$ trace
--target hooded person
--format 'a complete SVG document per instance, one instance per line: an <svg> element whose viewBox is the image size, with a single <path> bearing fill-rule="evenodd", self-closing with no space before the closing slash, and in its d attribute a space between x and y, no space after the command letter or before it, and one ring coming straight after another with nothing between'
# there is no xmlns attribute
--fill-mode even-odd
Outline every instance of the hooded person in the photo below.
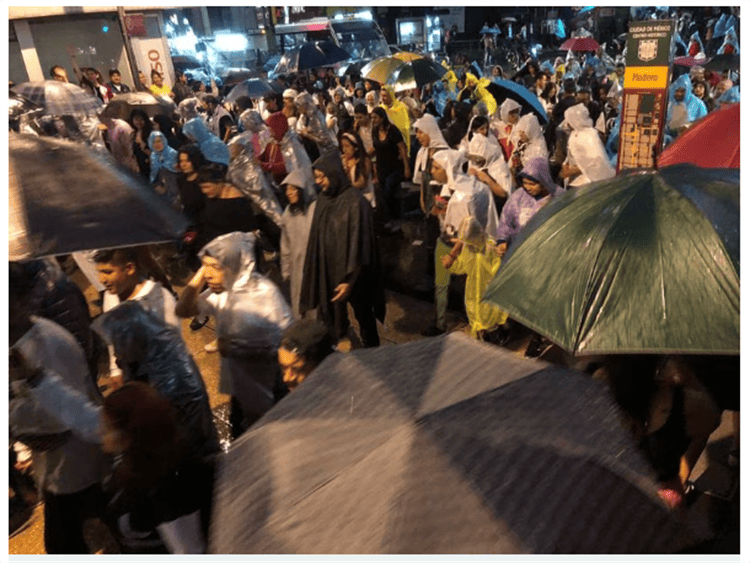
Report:
<svg viewBox="0 0 750 563"><path fill-rule="evenodd" d="M685 74L676 79L669 87L669 99L666 118L666 128L673 137L675 135L686 126L698 120L707 115L707 110L703 101L693 94L692 89L692 84L689 75Z"/></svg>
<svg viewBox="0 0 750 563"><path fill-rule="evenodd" d="M514 148L510 138L514 128L520 117L521 105L511 98L507 98L500 106L495 114L491 123L491 127L497 134L499 143L502 147L505 154L506 161L509 160Z"/></svg>
<svg viewBox="0 0 750 563"><path fill-rule="evenodd" d="M336 111L336 115L339 124L344 124L353 114L354 109L352 103L347 98L347 94L343 87L337 87L332 94L333 101Z"/></svg>
<svg viewBox="0 0 750 563"><path fill-rule="evenodd" d="M178 152L169 145L166 135L160 131L152 131L148 139L148 146L151 151L150 160L150 182L154 182L162 169L175 174L179 172L177 164L178 158Z"/></svg>
<svg viewBox="0 0 750 563"><path fill-rule="evenodd" d="M510 142L514 147L511 157L511 163L519 169L526 165L531 158L539 157L548 158L549 154L543 132L542 128L535 114L529 113L520 118L513 130L510 138Z"/></svg>
<svg viewBox="0 0 750 563"><path fill-rule="evenodd" d="M501 265L501 259L495 249L493 238L487 235L486 231L474 216L464 217L458 231L458 239L462 244L460 252L456 255L452 253L444 262L449 272L454 275L467 274L464 301L472 337L481 339L485 333L492 331L507 321L507 314L495 305L487 301L483 301L483 296L489 284Z"/></svg>
<svg viewBox="0 0 750 563"><path fill-rule="evenodd" d="M100 317L94 326L114 348L114 352L123 368L123 381L141 381L150 385L172 402L179 412L186 439L190 457L199 458L219 452L219 445L205 385L198 368L183 340L174 328L146 309L138 301L126 301Z"/></svg>
<svg viewBox="0 0 750 563"><path fill-rule="evenodd" d="M423 211L429 214L434 202L434 194L439 184L433 181L431 175L432 158L436 152L450 148L445 139L434 116L426 113L415 122L414 126L420 147L415 160L413 182L420 186L420 201Z"/></svg>
<svg viewBox="0 0 750 563"><path fill-rule="evenodd" d="M380 259L374 229L372 208L359 191L350 185L343 170L340 157L335 153L318 158L313 166L316 182L320 190L313 216L302 279L302 289L300 299L300 313L317 310L318 318L324 322L339 340L346 336L349 328L347 301L351 303L360 326L360 336L365 347L378 346L380 342L377 330L376 318L383 322L385 315L385 296L381 280Z"/></svg>
<svg viewBox="0 0 750 563"><path fill-rule="evenodd" d="M730 27L725 34L724 39L722 44L717 51L717 55L730 54L735 54L739 55L740 51L736 32L734 27Z"/></svg>
<svg viewBox="0 0 750 563"><path fill-rule="evenodd" d="M260 154L256 154L262 169L271 175L278 186L287 174L287 171L279 143L289 129L287 118L281 111L271 114L266 121L271 135L271 139L266 145L264 151Z"/></svg>
<svg viewBox="0 0 750 563"><path fill-rule="evenodd" d="M444 111L448 100L455 99L455 94L449 91L446 86L446 82L440 81L436 82L433 86L432 91L432 97L436 110L441 117L444 115Z"/></svg>
<svg viewBox="0 0 750 563"><path fill-rule="evenodd" d="M717 101L717 103L720 109L728 105L740 102L740 90L739 86L733 86L727 90L721 95Z"/></svg>
<svg viewBox="0 0 750 563"><path fill-rule="evenodd" d="M518 178L521 189L517 189L509 198L502 210L496 235L498 244L503 253L521 229L538 210L552 197L557 197L563 193L563 189L556 185L552 178L548 160L538 157L530 160L521 172Z"/></svg>
<svg viewBox="0 0 750 563"><path fill-rule="evenodd" d="M310 94L306 92L302 92L295 99L295 103L300 112L296 126L296 130L297 134L310 140L316 145L321 156L328 154L338 154L338 142L332 131L326 126L325 117L315 104L314 100Z"/></svg>
<svg viewBox="0 0 750 563"><path fill-rule="evenodd" d="M513 177L509 167L505 160L503 152L497 143L493 143L489 138L483 135L477 134L470 140L468 151L468 157L475 165L468 168L468 174L487 184L492 192L496 210L501 208L508 196L514 189Z"/></svg>
<svg viewBox="0 0 750 563"><path fill-rule="evenodd" d="M227 172L227 178L243 195L251 200L263 213L267 217L280 228L282 223L281 217L283 212L277 196L253 151L253 144L259 135L248 128L245 132L232 139L229 144L230 153L232 157ZM243 114L251 112L259 116L256 111L247 110Z"/></svg>
<svg viewBox="0 0 750 563"><path fill-rule="evenodd" d="M300 169L295 169L282 181L282 187L285 191L289 204L283 212L281 230L280 253L281 276L284 281L289 283L289 292L293 315L297 319L301 318L300 307L300 297L302 289L302 279L311 226L316 204L316 194L314 188L308 184L307 171Z"/></svg>
<svg viewBox="0 0 750 563"><path fill-rule="evenodd" d="M407 150L407 154L410 154L410 141L411 127L408 107L396 98L395 90L392 85L386 84L381 89L381 102L380 106L385 110L391 123L396 126L401 133Z"/></svg>
<svg viewBox="0 0 750 563"><path fill-rule="evenodd" d="M701 58L705 57L705 50L698 31L695 31L690 37L689 41L688 52L687 51L688 56L695 58Z"/></svg>
<svg viewBox="0 0 750 563"><path fill-rule="evenodd" d="M177 111L183 123L186 123L192 119L198 117L202 117L202 112L198 109L203 107L202 103L198 98L192 97L182 101L178 104Z"/></svg>
<svg viewBox="0 0 750 563"><path fill-rule="evenodd" d="M471 118L472 105L466 101L454 103L453 110L456 119L451 124L444 132L445 138L451 148L457 149L467 132Z"/></svg>
<svg viewBox="0 0 750 563"><path fill-rule="evenodd" d="M462 101L462 93L468 94L471 100L478 102L484 102L490 115L494 114L497 109L497 103L494 97L486 88L492 82L487 78L479 78L475 75L471 73L466 73L466 84L464 90L458 95L458 99Z"/></svg>
<svg viewBox="0 0 750 563"><path fill-rule="evenodd" d="M246 429L272 407L274 402L273 389L280 375L277 359L277 349L283 332L291 323L292 317L290 309L277 286L257 271L256 238L253 233L233 232L215 238L199 251L203 266L188 284L177 303L176 312L182 319L198 315L215 317L220 359L219 391L232 395L230 421L235 436ZM199 293L207 282L208 290Z"/></svg>
<svg viewBox="0 0 750 563"><path fill-rule="evenodd" d="M565 121L572 130L568 139L567 157L562 173L565 177L572 178L569 182L569 186L578 186L614 177L616 172L610 161L599 134L594 127L588 110L584 104L577 104L565 110Z"/></svg>
<svg viewBox="0 0 750 563"><path fill-rule="evenodd" d="M183 128L183 132L190 140L198 145L205 159L211 162L218 163L228 167L230 161L230 157L228 147L217 137L211 133L202 118L198 117L194 117L184 124Z"/></svg>

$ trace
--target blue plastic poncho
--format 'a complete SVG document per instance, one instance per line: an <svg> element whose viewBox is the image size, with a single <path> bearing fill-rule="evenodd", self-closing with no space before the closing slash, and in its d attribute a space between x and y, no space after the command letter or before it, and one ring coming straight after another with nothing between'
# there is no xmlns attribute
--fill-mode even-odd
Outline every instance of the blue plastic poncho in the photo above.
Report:
<svg viewBox="0 0 750 563"><path fill-rule="evenodd" d="M152 131L148 139L148 146L151 151L150 160L150 181L153 182L156 180L159 170L164 168L174 173L178 173L178 153L169 145L165 135L160 131ZM161 139L163 146L162 151L157 151L154 147L154 143L157 138Z"/></svg>
<svg viewBox="0 0 750 563"><path fill-rule="evenodd" d="M740 51L737 37L736 32L734 27L730 27L727 31L725 35L724 40L722 44L717 51L717 55L720 55L724 53L724 50L727 45L731 45L734 49L734 54L740 55Z"/></svg>
<svg viewBox="0 0 750 563"><path fill-rule="evenodd" d="M669 102L667 112L666 121L667 127L671 121L673 111L676 105L680 104L684 104L687 112L687 123L691 123L696 121L704 116L708 113L704 102L692 93L692 84L688 74L684 74L678 78L670 85L669 92ZM681 88L685 90L685 99L681 102L676 102L674 97L676 91Z"/></svg>
<svg viewBox="0 0 750 563"><path fill-rule="evenodd" d="M183 133L197 143L204 157L209 161L222 164L228 166L230 161L230 156L228 148L220 139L211 133L206 125L200 117L195 117L187 122L183 127Z"/></svg>
<svg viewBox="0 0 750 563"><path fill-rule="evenodd" d="M731 104L740 102L740 91L739 86L734 86L726 91L721 95L717 101L720 104Z"/></svg>

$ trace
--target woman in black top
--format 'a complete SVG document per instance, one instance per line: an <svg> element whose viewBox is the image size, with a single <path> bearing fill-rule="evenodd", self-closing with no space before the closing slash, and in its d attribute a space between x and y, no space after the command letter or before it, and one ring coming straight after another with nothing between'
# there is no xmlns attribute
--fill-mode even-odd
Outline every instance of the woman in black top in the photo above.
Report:
<svg viewBox="0 0 750 563"><path fill-rule="evenodd" d="M181 172L178 176L178 185L181 205L183 212L189 221L191 226L198 226L200 219L200 215L205 205L206 198L201 190L197 180L198 176L198 171L206 162L198 146L193 144L182 146L178 153L178 166Z"/></svg>
<svg viewBox="0 0 750 563"><path fill-rule="evenodd" d="M133 152L137 162L139 170L139 174L148 180L150 176L150 150L148 146L148 140L150 135L153 130L153 124L148 115L142 110L136 109L131 112L129 123L135 131L135 136L133 144Z"/></svg>
<svg viewBox="0 0 750 563"><path fill-rule="evenodd" d="M411 174L406 147L402 134L390 121L383 107L375 107L371 115L372 123L372 134L373 148L376 159L375 178L380 187L386 206L387 212L390 212L390 220L396 219L398 214L396 198L402 182L405 178L409 178Z"/></svg>

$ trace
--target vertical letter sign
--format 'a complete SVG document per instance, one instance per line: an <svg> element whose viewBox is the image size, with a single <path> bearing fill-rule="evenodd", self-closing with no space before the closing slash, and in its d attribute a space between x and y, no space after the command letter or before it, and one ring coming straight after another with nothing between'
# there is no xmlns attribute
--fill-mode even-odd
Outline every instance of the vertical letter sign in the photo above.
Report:
<svg viewBox="0 0 750 563"><path fill-rule="evenodd" d="M668 100L668 88L671 76L671 65L673 48L674 22L670 20L657 21L632 22L628 31L626 65L623 86L624 88L617 170L635 168L653 168L662 145L664 125Z"/></svg>

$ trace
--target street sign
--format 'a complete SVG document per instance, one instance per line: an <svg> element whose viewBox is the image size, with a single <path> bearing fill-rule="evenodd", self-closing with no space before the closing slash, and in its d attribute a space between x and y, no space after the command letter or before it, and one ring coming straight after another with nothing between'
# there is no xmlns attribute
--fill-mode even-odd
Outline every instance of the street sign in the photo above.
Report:
<svg viewBox="0 0 750 563"><path fill-rule="evenodd" d="M617 170L636 168L655 168L658 155L662 146L664 126L668 100L668 87L670 82L673 54L674 22L670 20L631 22L627 42L626 68L623 80L623 100Z"/></svg>

